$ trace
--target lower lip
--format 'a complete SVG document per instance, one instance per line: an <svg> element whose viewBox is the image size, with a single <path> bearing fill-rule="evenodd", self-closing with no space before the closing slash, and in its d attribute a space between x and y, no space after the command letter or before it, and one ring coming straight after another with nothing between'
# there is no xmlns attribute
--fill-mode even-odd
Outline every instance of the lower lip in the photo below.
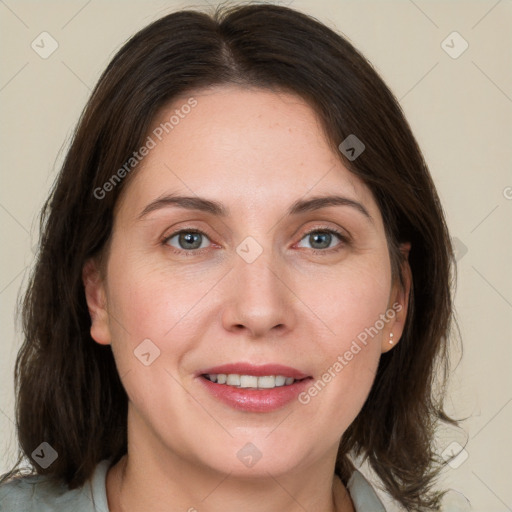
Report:
<svg viewBox="0 0 512 512"><path fill-rule="evenodd" d="M235 409L250 412L269 412L277 410L283 407L295 399L306 388L310 385L311 378L307 378L289 385L282 386L269 389L263 389L239 388L223 384L218 384L200 376L199 379L209 393L219 400Z"/></svg>

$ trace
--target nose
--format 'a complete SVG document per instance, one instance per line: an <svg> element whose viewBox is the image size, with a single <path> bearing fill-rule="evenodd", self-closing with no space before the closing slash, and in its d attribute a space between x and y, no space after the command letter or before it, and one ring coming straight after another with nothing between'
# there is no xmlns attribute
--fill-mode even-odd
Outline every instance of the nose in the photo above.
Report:
<svg viewBox="0 0 512 512"><path fill-rule="evenodd" d="M225 329L230 332L239 333L246 331L245 335L253 339L275 337L293 329L296 319L296 314L294 304L294 296L286 280L286 272L282 264L272 259L270 251L265 251L254 261L250 263L237 255L235 257L235 267L230 273L230 281L226 284L229 291L223 307L222 322Z"/></svg>

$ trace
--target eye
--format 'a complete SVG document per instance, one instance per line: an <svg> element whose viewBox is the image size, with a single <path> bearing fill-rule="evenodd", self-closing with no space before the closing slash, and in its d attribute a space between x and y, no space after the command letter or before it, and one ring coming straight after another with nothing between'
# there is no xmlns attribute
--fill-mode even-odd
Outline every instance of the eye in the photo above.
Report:
<svg viewBox="0 0 512 512"><path fill-rule="evenodd" d="M341 242L347 242L346 238L342 233L332 229L316 229L309 232L303 237L299 243L298 247L304 247L301 243L305 240L310 243L310 248L315 251L319 250L319 252L328 252L332 249L335 251L341 249L344 243L339 243L333 247L331 244L337 239Z"/></svg>
<svg viewBox="0 0 512 512"><path fill-rule="evenodd" d="M348 243L347 237L339 231L331 228L319 229L317 228L305 234L297 246L307 248L307 246L302 245L304 241L308 242L314 253L326 253L338 251L344 246L343 242ZM163 240L164 244L169 246L178 253L189 253L190 255L208 247L210 241L208 236L202 231L195 229L185 229L174 233ZM335 244L337 238L339 243Z"/></svg>
<svg viewBox="0 0 512 512"><path fill-rule="evenodd" d="M181 230L164 239L164 243L178 250L178 252L183 251L195 251L207 247L209 239L206 234L198 230Z"/></svg>

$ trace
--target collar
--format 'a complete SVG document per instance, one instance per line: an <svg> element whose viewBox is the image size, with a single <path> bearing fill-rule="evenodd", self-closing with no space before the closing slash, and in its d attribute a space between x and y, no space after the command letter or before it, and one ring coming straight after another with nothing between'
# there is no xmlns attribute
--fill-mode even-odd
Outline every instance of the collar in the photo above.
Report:
<svg viewBox="0 0 512 512"><path fill-rule="evenodd" d="M370 511L375 512L386 512L385 508L374 489L360 471L354 469L347 483L347 488L350 494L356 512L366 512Z"/></svg>

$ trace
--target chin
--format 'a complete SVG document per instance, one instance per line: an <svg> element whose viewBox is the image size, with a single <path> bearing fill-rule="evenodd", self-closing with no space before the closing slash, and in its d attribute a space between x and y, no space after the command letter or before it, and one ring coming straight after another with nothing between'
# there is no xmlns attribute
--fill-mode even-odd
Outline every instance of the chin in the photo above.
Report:
<svg viewBox="0 0 512 512"><path fill-rule="evenodd" d="M306 464L305 459L308 453L311 454L312 449L307 449L311 440L293 440L288 436L281 436L281 439L272 440L267 431L261 431L252 436L245 435L241 437L232 439L222 446L217 439L215 446L206 447L202 453L198 454L204 465L209 467L215 471L225 474L229 473L233 477L245 479L262 478L268 478L270 474L275 477L295 471L302 465ZM287 442L283 441L282 437L287 437Z"/></svg>

